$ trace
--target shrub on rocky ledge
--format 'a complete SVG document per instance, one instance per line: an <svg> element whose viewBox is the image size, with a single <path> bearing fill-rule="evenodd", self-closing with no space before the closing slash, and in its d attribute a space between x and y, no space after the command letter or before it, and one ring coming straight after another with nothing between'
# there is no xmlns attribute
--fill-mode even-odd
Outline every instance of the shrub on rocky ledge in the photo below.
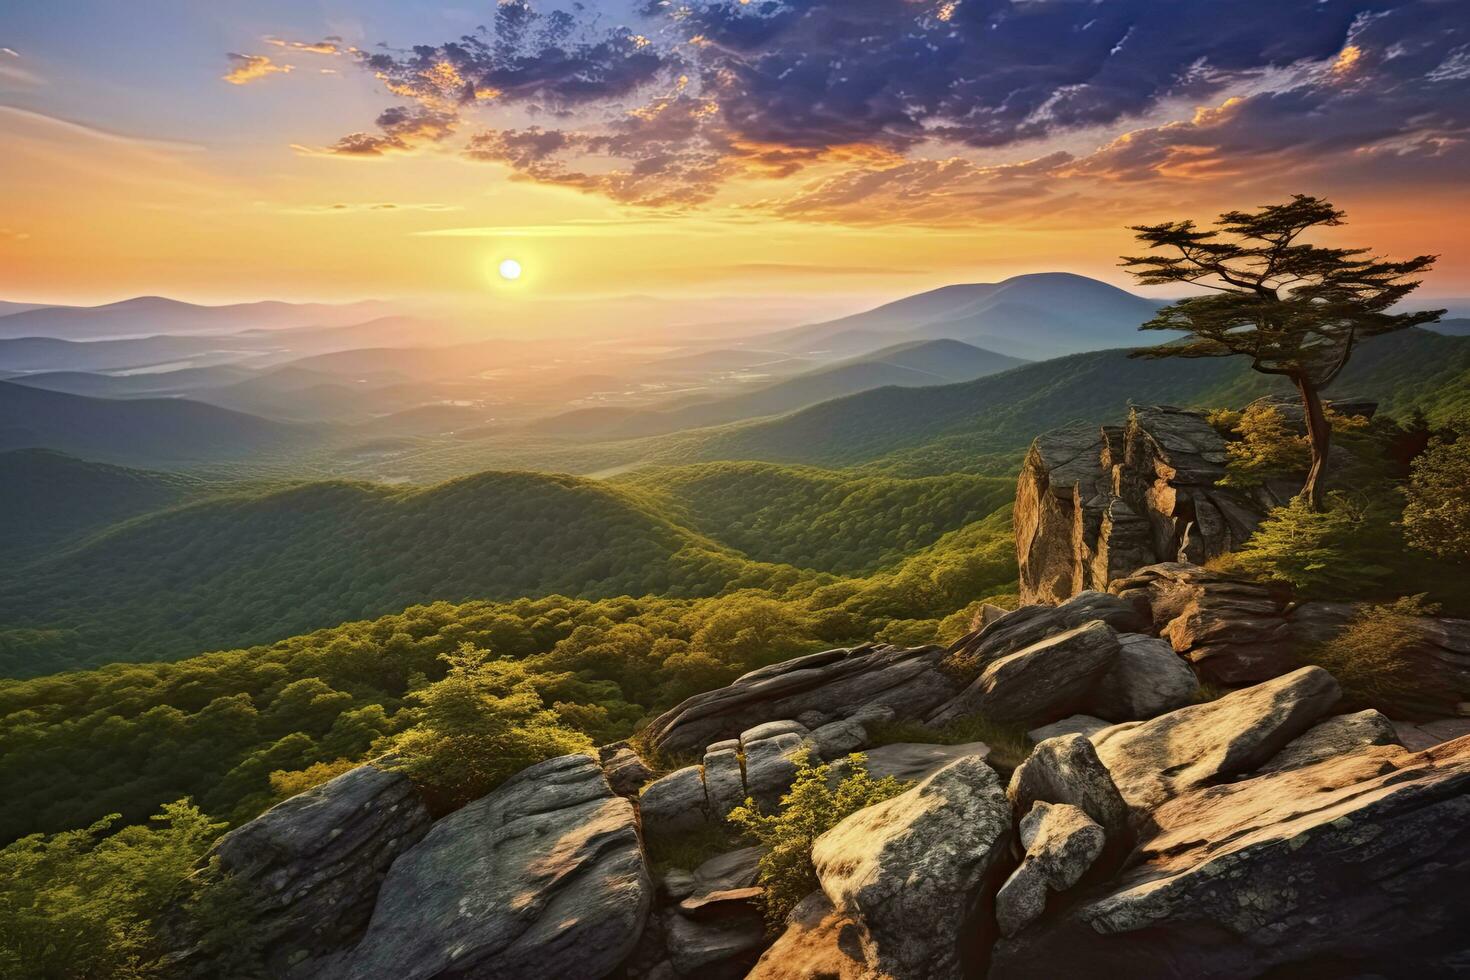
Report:
<svg viewBox="0 0 1470 980"><path fill-rule="evenodd" d="M1421 639L1415 621L1439 612L1437 606L1427 603L1423 595L1406 596L1387 604L1362 606L1345 628L1335 636L1304 651L1302 660L1323 667L1337 678L1348 698L1357 704L1383 706L1414 700L1423 693L1420 688L1424 683L1414 659L1404 653Z"/></svg>
<svg viewBox="0 0 1470 980"><path fill-rule="evenodd" d="M758 881L764 889L763 899L768 927L778 932L788 914L804 897L819 887L811 855L816 839L852 813L897 795L907 787L892 776L874 780L867 772L862 754L855 753L847 757L844 777L834 783L831 765L814 765L803 755L789 792L782 797L777 814L763 814L752 798L733 810L727 819L750 839L766 849L759 865Z"/></svg>

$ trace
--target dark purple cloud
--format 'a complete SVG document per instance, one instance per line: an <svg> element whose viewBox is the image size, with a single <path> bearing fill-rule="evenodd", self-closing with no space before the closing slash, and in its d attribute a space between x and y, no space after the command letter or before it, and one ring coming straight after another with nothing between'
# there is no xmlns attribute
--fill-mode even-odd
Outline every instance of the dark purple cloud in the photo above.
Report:
<svg viewBox="0 0 1470 980"><path fill-rule="evenodd" d="M1465 0L689 0L650 0L627 25L607 26L591 5L561 10L510 0L498 4L493 23L453 42L351 54L408 105L383 112L376 133L353 133L333 147L339 153L375 154L445 140L471 119L492 126L470 137L467 155L504 164L525 179L574 187L637 205L694 205L711 199L725 182L747 173L788 177L818 161L849 160L846 169L769 206L780 213L824 218L878 199L895 215L926 219L940 208L1003 208L1006 201L1043 199L1044 188L1070 181L1192 179L1244 166L1305 168L1329 162L1368 173L1410 160L1433 171L1463 158L1470 101L1470 40ZM1144 128L1099 150L1025 167L942 159L1113 126L1181 103L1216 104L1237 91L1244 96L1193 118Z"/></svg>

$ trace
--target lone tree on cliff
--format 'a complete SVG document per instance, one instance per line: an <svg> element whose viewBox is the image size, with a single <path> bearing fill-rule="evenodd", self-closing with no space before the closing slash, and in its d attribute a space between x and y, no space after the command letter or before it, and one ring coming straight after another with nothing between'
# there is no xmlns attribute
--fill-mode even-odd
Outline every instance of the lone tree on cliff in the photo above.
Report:
<svg viewBox="0 0 1470 980"><path fill-rule="evenodd" d="M1166 307L1140 329L1184 331L1186 338L1132 353L1145 358L1247 356L1255 371L1288 377L1301 395L1311 449L1311 468L1302 492L1314 510L1322 510L1331 431L1319 393L1339 375L1361 340L1436 321L1445 310L1392 314L1387 311L1421 284L1414 276L1430 268L1438 256L1424 255L1398 263L1371 256L1368 249L1325 248L1298 241L1310 228L1343 225L1344 212L1317 198L1296 194L1289 202L1262 207L1256 212L1230 211L1219 216L1215 230L1199 230L1191 220L1130 227L1138 239L1165 255L1123 256L1123 263L1144 286L1191 282L1216 292L1187 298Z"/></svg>

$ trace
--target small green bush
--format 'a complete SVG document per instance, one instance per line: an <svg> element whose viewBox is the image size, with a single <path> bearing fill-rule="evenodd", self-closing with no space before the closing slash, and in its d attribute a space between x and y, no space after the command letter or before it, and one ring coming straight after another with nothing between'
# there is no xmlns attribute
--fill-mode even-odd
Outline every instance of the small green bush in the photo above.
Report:
<svg viewBox="0 0 1470 980"><path fill-rule="evenodd" d="M798 902L819 886L810 854L817 838L852 813L895 796L907 787L891 776L874 780L867 772L862 754L848 755L845 776L833 784L831 765L813 765L802 756L790 791L782 797L777 814L762 814L752 798L730 812L728 821L766 851L759 863L758 881L764 889L763 899L768 928L775 933Z"/></svg>
<svg viewBox="0 0 1470 980"><path fill-rule="evenodd" d="M39 834L23 837L0 850L0 976L36 978L144 978L164 975L153 946L153 921L225 824L212 822L185 799L164 806L146 826L133 826L108 834L118 815L107 816L88 827L47 836Z"/></svg>
<svg viewBox="0 0 1470 980"><path fill-rule="evenodd" d="M590 750L592 741L580 732L564 727L556 712L545 707L528 670L518 661L492 659L489 653L464 642L455 653L440 655L450 668L444 678L411 695L418 703L417 722L395 741L400 766L440 804L451 808L478 798L521 769L556 756Z"/></svg>
<svg viewBox="0 0 1470 980"><path fill-rule="evenodd" d="M1308 595L1331 597L1359 595L1369 592L1391 572L1382 560L1393 549L1392 508L1369 494L1329 493L1327 509L1317 512L1301 497L1273 510L1239 551L1216 560L1211 566L1260 578L1284 580Z"/></svg>
<svg viewBox="0 0 1470 980"><path fill-rule="evenodd" d="M1462 436L1452 442L1434 439L1426 451L1413 461L1403 522L1408 543L1418 549L1440 558L1459 561L1470 559L1470 437Z"/></svg>
<svg viewBox="0 0 1470 980"><path fill-rule="evenodd" d="M1392 709L1406 701L1412 702L1423 696L1425 683L1414 663L1403 655L1420 638L1415 619L1437 613L1438 607L1425 601L1423 594L1400 598L1392 603L1362 606L1345 628L1335 636L1302 652L1300 656L1304 662L1321 666L1336 677L1348 699L1356 704Z"/></svg>

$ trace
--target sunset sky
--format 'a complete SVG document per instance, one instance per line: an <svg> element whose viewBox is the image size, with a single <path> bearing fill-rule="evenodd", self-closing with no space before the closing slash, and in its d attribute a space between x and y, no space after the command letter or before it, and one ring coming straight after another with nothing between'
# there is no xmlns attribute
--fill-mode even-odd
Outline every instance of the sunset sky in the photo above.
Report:
<svg viewBox="0 0 1470 980"><path fill-rule="evenodd" d="M1128 223L1215 214L1302 192L1328 197L1350 213L1339 240L1401 255L1443 254L1425 294L1470 295L1470 2L1321 0L814 0L432 3L401 0L220 3L195 0L8 0L0 17L0 299L93 303L153 292L192 300L434 298L458 302L619 295L815 298L843 309L927 287L1042 270L1071 270L1127 284L1113 264L1131 245ZM527 272L513 285L493 275L502 258L518 258Z"/></svg>

